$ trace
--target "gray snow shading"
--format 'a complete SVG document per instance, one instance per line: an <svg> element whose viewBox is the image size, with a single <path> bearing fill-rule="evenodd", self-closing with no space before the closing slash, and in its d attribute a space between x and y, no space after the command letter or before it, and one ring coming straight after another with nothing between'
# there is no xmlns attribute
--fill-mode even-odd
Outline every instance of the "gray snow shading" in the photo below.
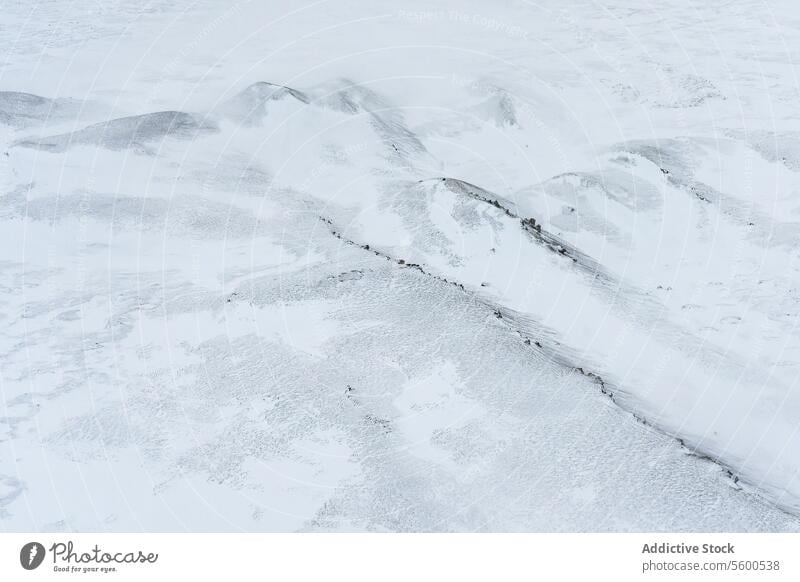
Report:
<svg viewBox="0 0 800 582"><path fill-rule="evenodd" d="M44 221L50 224L61 222L75 221L79 219L96 221L100 225L106 225L111 229L160 232L166 235L187 236L202 238L248 238L258 233L262 226L252 214L232 206L198 197L177 196L169 200L140 198L87 192L66 196L41 198L26 202L21 200L16 209L17 216L33 221Z"/></svg>
<svg viewBox="0 0 800 582"><path fill-rule="evenodd" d="M0 91L0 125L10 126L17 129L22 129L50 122L58 122L77 115L85 105L78 100L66 99L52 99L28 93L8 91Z"/></svg>
<svg viewBox="0 0 800 582"><path fill-rule="evenodd" d="M411 156L426 154L426 149L419 139L407 125L402 111L393 106L389 101L368 87L359 85L348 79L338 79L330 83L324 84L316 88L314 102L322 106L353 115L367 115L380 138L384 143L391 157L401 161Z"/></svg>
<svg viewBox="0 0 800 582"><path fill-rule="evenodd" d="M258 82L249 86L232 98L221 105L219 112L223 115L245 125L252 126L259 125L265 116L269 114L269 106L271 102L278 101L289 98L293 99L303 104L308 104L310 100L303 92L287 87L266 82Z"/></svg>
<svg viewBox="0 0 800 582"><path fill-rule="evenodd" d="M20 147L33 148L53 153L63 152L72 147L90 145L116 150L145 147L149 144L167 137L185 140L217 132L217 127L212 122L198 115L175 111L163 111L116 119L91 125L83 129L68 133L46 137L23 139L15 143Z"/></svg>
<svg viewBox="0 0 800 582"><path fill-rule="evenodd" d="M298 10L289 2L195 5L179 0L136 7L115 2L90 14L56 2L32 16L25 4L8 5L1 35L4 87L30 90L0 94L0 404L0 531L546 531L800 531L800 335L800 267L795 256L800 237L800 157L795 68L784 48L800 34L788 27L778 39L768 24L710 4L680 2L655 8L623 0L566 11L556 2L496 5L491 20L442 18L424 2L342 4L336 11ZM773 6L781 20L796 16L788 3ZM708 23L715 24L715 46L708 49ZM458 9L484 13L478 2Z"/></svg>

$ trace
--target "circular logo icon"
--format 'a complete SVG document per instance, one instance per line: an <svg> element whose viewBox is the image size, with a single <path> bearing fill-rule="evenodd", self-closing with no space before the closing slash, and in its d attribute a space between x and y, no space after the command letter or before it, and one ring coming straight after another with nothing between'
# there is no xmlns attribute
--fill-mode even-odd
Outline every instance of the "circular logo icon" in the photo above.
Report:
<svg viewBox="0 0 800 582"><path fill-rule="evenodd" d="M33 570L40 566L45 557L45 549L43 545L37 542L29 542L23 546L20 552L20 562L23 568L27 570Z"/></svg>

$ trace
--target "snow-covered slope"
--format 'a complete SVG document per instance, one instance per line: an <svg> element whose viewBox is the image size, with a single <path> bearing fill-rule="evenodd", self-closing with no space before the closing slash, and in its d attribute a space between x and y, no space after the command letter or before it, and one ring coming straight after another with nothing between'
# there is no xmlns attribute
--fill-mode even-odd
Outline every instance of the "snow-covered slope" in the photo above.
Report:
<svg viewBox="0 0 800 582"><path fill-rule="evenodd" d="M7 61L0 71L0 306L0 527L7 530L458 530L730 530L797 531L800 527L800 343L797 337L800 228L800 127L794 113L798 90L788 46L798 37L791 3L736 2L725 7L684 2L666 8L619 0L609 3L518 2L425 4L363 3L155 3L139 8L105 4L98 14L65 4L9 9L0 39Z"/></svg>

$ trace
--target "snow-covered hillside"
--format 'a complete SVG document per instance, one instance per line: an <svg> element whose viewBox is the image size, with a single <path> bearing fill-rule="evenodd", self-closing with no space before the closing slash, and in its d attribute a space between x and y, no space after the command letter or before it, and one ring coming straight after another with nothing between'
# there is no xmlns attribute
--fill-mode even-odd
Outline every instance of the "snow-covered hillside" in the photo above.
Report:
<svg viewBox="0 0 800 582"><path fill-rule="evenodd" d="M0 530L214 531L576 531L685 530L800 531L800 124L795 54L800 38L800 10L789 1L571 2L212 2L7 3L1 16L0 129Z"/></svg>

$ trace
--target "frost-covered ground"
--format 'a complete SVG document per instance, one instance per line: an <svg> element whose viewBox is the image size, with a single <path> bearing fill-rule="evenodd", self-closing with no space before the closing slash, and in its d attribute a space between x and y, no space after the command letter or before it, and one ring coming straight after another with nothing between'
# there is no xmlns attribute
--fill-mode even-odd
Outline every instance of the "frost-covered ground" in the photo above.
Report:
<svg viewBox="0 0 800 582"><path fill-rule="evenodd" d="M15 2L4 0L0 22L0 529L17 531L352 530L405 531L701 530L800 531L800 120L797 70L800 10L792 1L641 2L636 0L507 2Z"/></svg>

